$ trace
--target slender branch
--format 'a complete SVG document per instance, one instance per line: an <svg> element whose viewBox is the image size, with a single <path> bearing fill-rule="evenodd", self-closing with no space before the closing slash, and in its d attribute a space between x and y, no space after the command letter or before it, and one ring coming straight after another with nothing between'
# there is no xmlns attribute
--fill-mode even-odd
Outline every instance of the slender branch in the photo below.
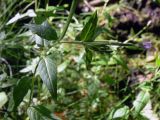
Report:
<svg viewBox="0 0 160 120"><path fill-rule="evenodd" d="M32 77L31 90L29 100L29 102L27 108L29 107L32 101L33 93L34 89L34 85L35 77L34 76Z"/></svg>
<svg viewBox="0 0 160 120"><path fill-rule="evenodd" d="M22 13L28 9L31 5L35 4L35 1L33 1L27 5L22 11Z"/></svg>
<svg viewBox="0 0 160 120"><path fill-rule="evenodd" d="M79 0L73 0L71 7L69 16L68 17L67 22L63 29L63 31L59 39L60 40L62 40L66 33L69 25L71 21L73 15L75 11L78 1Z"/></svg>
<svg viewBox="0 0 160 120"><path fill-rule="evenodd" d="M38 0L35 0L35 11L38 7Z"/></svg>
<svg viewBox="0 0 160 120"><path fill-rule="evenodd" d="M29 101L27 109L30 105L33 97L34 86L35 78L34 76L33 76L32 78L31 91ZM39 60L35 68L33 75L35 75L36 73L37 68L39 64L40 60Z"/></svg>
<svg viewBox="0 0 160 120"><path fill-rule="evenodd" d="M103 3L103 1L101 0L92 0L94 1L90 1L89 4L93 6L97 5L98 4Z"/></svg>
<svg viewBox="0 0 160 120"><path fill-rule="evenodd" d="M133 40L147 29L149 29L147 28L151 25L151 21L149 21L146 26L143 27L142 30L141 30L136 34L132 37L125 41L125 43L127 43L131 41L132 40Z"/></svg>
<svg viewBox="0 0 160 120"><path fill-rule="evenodd" d="M84 45L84 42L80 41L62 41L59 43L61 43L74 44Z"/></svg>
<svg viewBox="0 0 160 120"><path fill-rule="evenodd" d="M49 4L49 0L44 1L47 2L45 4L46 10L47 12Z"/></svg>
<svg viewBox="0 0 160 120"><path fill-rule="evenodd" d="M95 9L89 4L87 0L83 0L85 4L91 11L95 11Z"/></svg>
<svg viewBox="0 0 160 120"><path fill-rule="evenodd" d="M86 45L105 45L103 44L108 45L122 46L133 46L133 44L127 43L116 42L102 41L86 42L80 41L62 41L59 43L73 44Z"/></svg>
<svg viewBox="0 0 160 120"><path fill-rule="evenodd" d="M107 5L109 1L110 0L106 0L103 6L101 14L103 15L104 12Z"/></svg>

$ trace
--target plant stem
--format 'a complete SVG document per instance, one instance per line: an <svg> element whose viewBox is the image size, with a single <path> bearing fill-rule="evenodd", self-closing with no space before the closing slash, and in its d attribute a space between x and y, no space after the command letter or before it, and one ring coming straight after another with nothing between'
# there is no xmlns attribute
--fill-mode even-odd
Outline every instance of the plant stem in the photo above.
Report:
<svg viewBox="0 0 160 120"><path fill-rule="evenodd" d="M101 14L102 13L101 15L103 15L105 11L105 9L109 1L110 0L105 0L104 6L103 6L102 10Z"/></svg>
<svg viewBox="0 0 160 120"><path fill-rule="evenodd" d="M116 42L100 41L89 42L77 41L63 41L59 43L61 43L75 44L86 45L105 45L103 44L108 45L122 46L132 46L133 44L126 43Z"/></svg>
<svg viewBox="0 0 160 120"><path fill-rule="evenodd" d="M69 25L71 21L73 15L75 11L78 1L79 0L73 0L71 7L69 16L68 17L67 22L63 29L63 31L59 39L60 40L62 40L66 33Z"/></svg>
<svg viewBox="0 0 160 120"><path fill-rule="evenodd" d="M40 98L41 86L41 81L38 77L38 97Z"/></svg>
<svg viewBox="0 0 160 120"><path fill-rule="evenodd" d="M46 11L48 10L49 2L48 0L44 1L47 3L45 3Z"/></svg>
<svg viewBox="0 0 160 120"><path fill-rule="evenodd" d="M84 44L84 42L80 41L61 41L60 43L73 44L85 45Z"/></svg>
<svg viewBox="0 0 160 120"><path fill-rule="evenodd" d="M35 77L33 76L32 78L31 91L29 101L27 109L30 105L33 97L34 85ZM39 64L40 60L39 60L35 68L34 73L33 75L37 74L36 73L37 68Z"/></svg>
<svg viewBox="0 0 160 120"><path fill-rule="evenodd" d="M34 85L35 77L33 76L32 78L31 89L29 101L27 109L30 105L33 97Z"/></svg>
<svg viewBox="0 0 160 120"><path fill-rule="evenodd" d="M130 42L130 41L135 39L137 37L147 29L148 29L149 25L150 27L151 22L149 21L146 26L143 27L139 32L129 39L125 41L125 43Z"/></svg>
<svg viewBox="0 0 160 120"><path fill-rule="evenodd" d="M27 5L22 11L22 13L26 11L31 5L35 4L35 1L33 1Z"/></svg>
<svg viewBox="0 0 160 120"><path fill-rule="evenodd" d="M35 0L35 11L38 7L38 0Z"/></svg>

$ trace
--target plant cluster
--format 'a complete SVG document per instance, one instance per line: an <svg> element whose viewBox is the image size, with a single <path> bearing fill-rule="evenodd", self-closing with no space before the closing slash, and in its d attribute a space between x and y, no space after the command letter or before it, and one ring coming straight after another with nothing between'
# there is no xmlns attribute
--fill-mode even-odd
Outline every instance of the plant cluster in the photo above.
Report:
<svg viewBox="0 0 160 120"><path fill-rule="evenodd" d="M159 101L160 97L160 78L159 70L160 64L160 58L159 53L160 47L159 38L160 20L159 22L160 6L160 0L123 0L111 2L108 0L103 0L101 5L96 7L92 6L85 0L84 1L72 0L68 10L62 0L54 4L48 0L43 1L35 0L25 0L21 1L17 0L2 0L0 10L1 14L0 27L0 118L7 120L60 120L126 120L157 120L160 116L160 105ZM76 13L78 6L84 2L90 11L85 13Z"/></svg>

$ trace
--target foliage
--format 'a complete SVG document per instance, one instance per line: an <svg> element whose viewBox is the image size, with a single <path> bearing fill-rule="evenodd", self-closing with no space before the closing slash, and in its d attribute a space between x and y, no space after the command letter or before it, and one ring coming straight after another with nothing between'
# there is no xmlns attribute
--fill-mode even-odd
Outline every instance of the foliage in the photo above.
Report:
<svg viewBox="0 0 160 120"><path fill-rule="evenodd" d="M159 39L160 37L156 30L160 28L159 14L160 10L159 4L159 0L147 0L146 2L133 0L133 2L125 0L113 2L105 0L104 4L96 7L86 5L84 1L73 0L70 4L68 8L66 8L65 0L59 2L46 0L45 1L31 0L2 0L0 6L1 16L0 25L0 119L13 120L23 119L38 120L68 120L101 120L105 119L110 120L151 120L160 117L159 111L160 107L159 99L160 85L159 75L160 60L159 53L160 47ZM77 12L81 4L92 11L87 13ZM146 110L149 106L150 113L146 115Z"/></svg>

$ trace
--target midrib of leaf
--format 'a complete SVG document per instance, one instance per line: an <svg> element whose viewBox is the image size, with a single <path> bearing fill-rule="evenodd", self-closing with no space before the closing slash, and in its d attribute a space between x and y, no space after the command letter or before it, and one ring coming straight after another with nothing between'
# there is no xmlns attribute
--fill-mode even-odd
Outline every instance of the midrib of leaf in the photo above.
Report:
<svg viewBox="0 0 160 120"><path fill-rule="evenodd" d="M44 61L46 66L47 74L49 75L47 75L49 79L49 82L51 86L53 91L55 92L52 84L52 79L49 73L49 72L46 59L44 59Z"/></svg>
<svg viewBox="0 0 160 120"><path fill-rule="evenodd" d="M89 27L89 28L86 35L85 34L85 39L84 39L86 42L86 39L90 30L92 26L92 23Z"/></svg>
<svg viewBox="0 0 160 120"><path fill-rule="evenodd" d="M46 120L44 119L47 117L43 116L44 115L43 114L39 112L34 108L30 108L30 112L35 112L38 116L38 117L42 116L40 119L42 120ZM44 117L45 117L45 118L44 118Z"/></svg>

